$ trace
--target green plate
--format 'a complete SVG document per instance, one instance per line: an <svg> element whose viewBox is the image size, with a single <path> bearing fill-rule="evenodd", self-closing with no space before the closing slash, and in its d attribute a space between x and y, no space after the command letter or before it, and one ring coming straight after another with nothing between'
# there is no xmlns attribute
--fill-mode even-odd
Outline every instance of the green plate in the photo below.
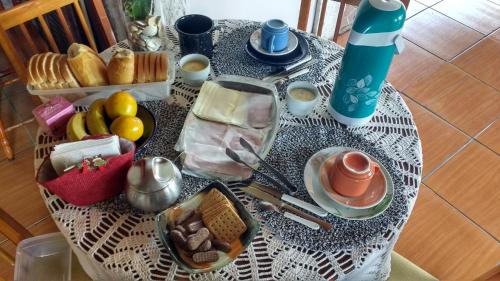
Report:
<svg viewBox="0 0 500 281"><path fill-rule="evenodd" d="M157 231L163 244L168 250L172 258L178 265L189 273L199 273L213 271L221 268L233 261L238 256L250 245L260 228L259 222L253 218L243 205L223 183L217 181L212 183L185 201L158 214L155 219ZM241 235L240 239L242 246L235 252L231 252L234 258L219 250L219 260L213 263L211 263L209 267L199 268L194 268L184 261L179 254L173 242L169 236L170 228L174 223L172 219L172 214L177 208L190 209L196 209L201 202L202 196L213 188L216 188L228 198L234 205L247 228L246 232Z"/></svg>

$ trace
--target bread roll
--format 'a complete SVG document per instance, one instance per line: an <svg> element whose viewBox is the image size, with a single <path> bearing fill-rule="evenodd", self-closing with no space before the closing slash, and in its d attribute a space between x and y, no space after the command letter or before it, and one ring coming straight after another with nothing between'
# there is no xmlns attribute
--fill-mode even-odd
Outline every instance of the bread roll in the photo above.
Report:
<svg viewBox="0 0 500 281"><path fill-rule="evenodd" d="M69 48L67 52L68 53L67 62L72 72L80 84L85 87L99 86L103 86L108 84L106 65L100 57L88 47L74 42Z"/></svg>
<svg viewBox="0 0 500 281"><path fill-rule="evenodd" d="M134 79L134 54L131 50L119 48L114 54L109 63L107 69L108 80L111 85L132 84Z"/></svg>

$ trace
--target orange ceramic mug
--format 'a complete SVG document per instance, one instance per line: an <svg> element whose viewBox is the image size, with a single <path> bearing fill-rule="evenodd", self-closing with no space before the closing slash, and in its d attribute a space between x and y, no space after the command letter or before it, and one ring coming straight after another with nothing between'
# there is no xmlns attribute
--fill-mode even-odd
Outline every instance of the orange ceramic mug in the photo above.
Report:
<svg viewBox="0 0 500 281"><path fill-rule="evenodd" d="M349 197L357 197L363 195L366 191L374 175L380 167L377 164L371 160L369 156L359 151L350 151L338 155L334 165L329 173L329 180L332 188L341 195Z"/></svg>

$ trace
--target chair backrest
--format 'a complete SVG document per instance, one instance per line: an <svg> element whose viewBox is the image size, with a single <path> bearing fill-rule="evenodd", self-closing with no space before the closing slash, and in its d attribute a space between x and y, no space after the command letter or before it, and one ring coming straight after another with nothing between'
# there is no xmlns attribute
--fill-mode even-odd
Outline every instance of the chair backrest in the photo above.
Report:
<svg viewBox="0 0 500 281"><path fill-rule="evenodd" d="M64 13L61 8L72 5L80 23L83 31L92 49L97 50L95 42L87 22L82 11L78 0L32 0L15 6L10 9L1 11L0 14L0 44L19 77L26 82L27 74L26 69L22 58L16 50L16 45L9 37L7 31L16 27L19 27L25 41L31 49L37 53L45 50L40 50L30 34L27 24L31 21L38 21L38 22L49 45L51 51L58 53L60 52L53 35L46 21L44 16L54 11L69 43L76 42Z"/></svg>
<svg viewBox="0 0 500 281"><path fill-rule="evenodd" d="M20 243L23 239L29 238L33 236L29 231L12 217L2 209L0 207L0 234L4 235L5 237L16 245ZM2 258L12 265L14 265L14 259L11 255L1 248L0 249L0 258Z"/></svg>

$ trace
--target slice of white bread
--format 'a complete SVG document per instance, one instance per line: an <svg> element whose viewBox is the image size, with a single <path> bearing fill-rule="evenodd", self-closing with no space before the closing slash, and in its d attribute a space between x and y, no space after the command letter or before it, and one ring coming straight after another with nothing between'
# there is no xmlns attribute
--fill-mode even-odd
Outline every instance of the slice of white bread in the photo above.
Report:
<svg viewBox="0 0 500 281"><path fill-rule="evenodd" d="M67 62L72 72L82 86L87 87L108 85L107 71L106 66L102 59L91 49L83 44L73 43L68 49L67 54L68 52Z"/></svg>
<svg viewBox="0 0 500 281"><path fill-rule="evenodd" d="M45 61L44 69L47 76L47 81L54 84L58 82L58 79L55 72L54 64L55 58L59 55L54 53L50 53L47 55L47 59Z"/></svg>
<svg viewBox="0 0 500 281"><path fill-rule="evenodd" d="M79 87L79 84L77 80L70 69L70 68L67 62L67 56L65 55L61 55L59 61L59 69L64 80L67 83L68 87L72 88Z"/></svg>

